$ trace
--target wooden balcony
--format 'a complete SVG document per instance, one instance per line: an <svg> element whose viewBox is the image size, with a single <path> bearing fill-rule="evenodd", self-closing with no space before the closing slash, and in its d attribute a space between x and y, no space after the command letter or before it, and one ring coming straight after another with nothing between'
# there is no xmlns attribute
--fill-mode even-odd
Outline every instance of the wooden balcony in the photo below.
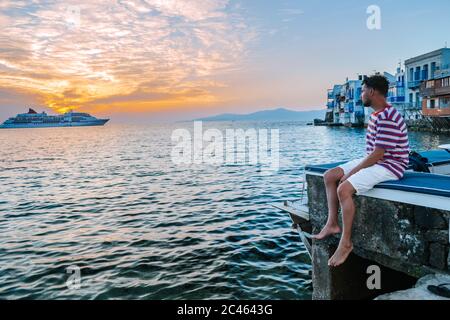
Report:
<svg viewBox="0 0 450 320"><path fill-rule="evenodd" d="M423 82L420 86L420 93L422 97L434 97L450 95L450 86L442 86L442 80L444 79L434 79L436 80L431 80Z"/></svg>
<svg viewBox="0 0 450 320"><path fill-rule="evenodd" d="M450 86L445 86L447 87L436 87L435 90L435 95L438 96L450 95Z"/></svg>

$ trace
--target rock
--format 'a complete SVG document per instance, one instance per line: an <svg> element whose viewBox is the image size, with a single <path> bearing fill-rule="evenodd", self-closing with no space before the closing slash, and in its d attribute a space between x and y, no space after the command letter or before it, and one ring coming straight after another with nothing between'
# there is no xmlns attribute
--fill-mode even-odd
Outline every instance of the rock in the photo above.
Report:
<svg viewBox="0 0 450 320"><path fill-rule="evenodd" d="M430 257L429 261L430 265L436 268L443 270L447 269L447 250L446 246L437 243L433 243L431 244L430 245Z"/></svg>
<svg viewBox="0 0 450 320"><path fill-rule="evenodd" d="M449 234L448 230L428 230L425 235L425 239L430 242L438 242L442 244L448 244Z"/></svg>
<svg viewBox="0 0 450 320"><path fill-rule="evenodd" d="M450 272L450 247L449 249L448 254L447 258L448 256L447 261L447 268Z"/></svg>
<svg viewBox="0 0 450 320"><path fill-rule="evenodd" d="M390 293L379 296L374 300L450 300L450 299L438 296L430 292L427 288L428 285L438 285L444 283L450 283L450 275L438 274L432 274L424 277L418 280L414 288L409 289Z"/></svg>
<svg viewBox="0 0 450 320"><path fill-rule="evenodd" d="M416 207L414 211L416 224L421 227L432 229L444 229L448 228L447 223L447 222L443 217L432 212L432 210L428 208L422 207Z"/></svg>
<svg viewBox="0 0 450 320"><path fill-rule="evenodd" d="M414 225L414 220L411 208L394 202L372 198L364 197L356 197L357 213L355 217L353 239L354 244L362 246L367 250L380 253L399 260L418 265L426 265L428 262L427 247L423 232Z"/></svg>

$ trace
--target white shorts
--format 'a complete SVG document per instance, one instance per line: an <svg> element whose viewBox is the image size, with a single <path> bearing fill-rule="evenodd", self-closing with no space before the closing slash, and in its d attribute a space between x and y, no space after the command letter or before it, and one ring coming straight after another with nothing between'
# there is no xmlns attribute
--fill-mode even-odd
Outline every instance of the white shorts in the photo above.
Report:
<svg viewBox="0 0 450 320"><path fill-rule="evenodd" d="M351 176L347 179L352 185L357 192L358 195L366 192L370 190L379 183L386 181L399 179L396 175L384 167L376 164L372 166L361 170ZM345 175L348 173L366 158L360 158L348 162L338 166L343 169Z"/></svg>

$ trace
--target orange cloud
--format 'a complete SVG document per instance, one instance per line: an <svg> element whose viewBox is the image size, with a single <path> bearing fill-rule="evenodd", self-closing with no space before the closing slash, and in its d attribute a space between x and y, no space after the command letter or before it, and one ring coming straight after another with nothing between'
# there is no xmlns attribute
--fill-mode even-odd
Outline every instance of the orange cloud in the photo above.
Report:
<svg viewBox="0 0 450 320"><path fill-rule="evenodd" d="M0 44L2 48L0 55L0 86L25 91L38 96L45 105L56 111L63 112L70 108L74 109L139 112L172 108L181 108L185 105L197 105L213 104L223 98L216 91L228 84L217 81L217 76L240 68L240 62L246 50L245 45L255 37L237 10L231 10L227 0L214 0L192 1L185 0L109 1L85 1L50 4L45 1L34 1L30 6L23 2L3 1L0 6Z"/></svg>

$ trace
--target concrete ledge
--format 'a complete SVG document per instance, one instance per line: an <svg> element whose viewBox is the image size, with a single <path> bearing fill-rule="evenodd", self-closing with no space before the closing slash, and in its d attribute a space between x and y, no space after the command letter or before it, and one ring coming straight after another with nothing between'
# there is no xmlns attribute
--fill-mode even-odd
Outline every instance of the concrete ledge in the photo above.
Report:
<svg viewBox="0 0 450 320"><path fill-rule="evenodd" d="M450 273L449 240L449 225L450 211L436 209L362 196L355 196L356 214L353 229L354 258L351 258L343 265L330 271L327 262L329 257L333 252L339 241L339 237L332 237L328 240L323 242L313 241L313 283L315 299L355 298L354 292L362 292L363 276L367 279L367 273L355 272L355 268L362 270L367 263L377 264L392 271L396 271L407 276L418 278L431 273L439 272ZM325 187L321 176L307 174L309 208L313 234L319 232L327 220L328 212ZM364 298L370 297L372 292L360 295ZM397 290L402 289L400 284L398 289L393 285L389 289ZM353 285L352 277L360 284ZM365 259L355 263L360 267L352 265L358 259ZM342 284L341 279L348 279Z"/></svg>

